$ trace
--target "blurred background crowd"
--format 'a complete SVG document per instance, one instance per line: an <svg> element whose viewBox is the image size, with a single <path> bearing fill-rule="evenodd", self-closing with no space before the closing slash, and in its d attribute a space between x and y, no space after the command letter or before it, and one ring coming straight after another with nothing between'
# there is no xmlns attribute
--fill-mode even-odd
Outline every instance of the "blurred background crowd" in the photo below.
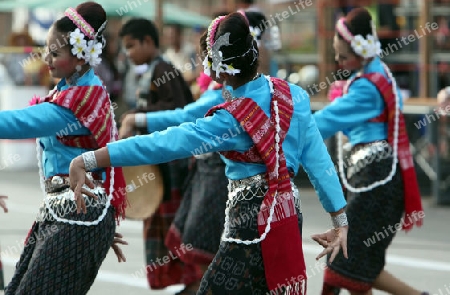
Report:
<svg viewBox="0 0 450 295"><path fill-rule="evenodd" d="M96 1L103 5L108 14L107 47L103 51L102 62L96 69L117 105L119 114L134 106L136 84L146 65L133 65L127 58L118 36L119 29L126 20L133 17L145 17L156 21L161 33L161 50L172 63L181 69L195 96L200 95L196 80L202 68L198 50L198 40L210 22L212 16L220 11L234 11L240 8L258 9L264 12L269 20L277 25L275 34L279 34L280 42L266 62L272 76L280 77L303 87L317 100L326 96L326 91L314 91L312 86L319 83L337 69L332 48L333 27L335 20L355 6L366 6L371 12L377 25L378 34L383 48L391 50L383 59L390 66L403 92L404 99L435 99L439 90L450 85L450 0L304 0L300 1L272 0L125 0ZM3 89L25 89L29 87L39 87L47 91L56 84L49 76L47 67L42 58L46 34L51 24L62 15L65 8L72 7L83 1L71 0L0 0L0 107L5 109L5 101L16 99L8 96L12 92ZM424 191L431 191L431 180L437 177L432 172L432 156L438 152L442 175L443 190L450 191L450 180L445 178L448 174L448 151L449 133L445 116L439 119L440 130L434 145L430 139L431 128L418 128L413 124L427 115L418 113L407 115L410 138L418 144L414 154L423 161L418 170ZM416 36L416 41L393 50L392 44L399 44L401 38L412 34ZM423 31L426 22L437 23L437 29L430 32ZM12 106L21 107L32 97L25 97L19 102L15 102Z"/></svg>

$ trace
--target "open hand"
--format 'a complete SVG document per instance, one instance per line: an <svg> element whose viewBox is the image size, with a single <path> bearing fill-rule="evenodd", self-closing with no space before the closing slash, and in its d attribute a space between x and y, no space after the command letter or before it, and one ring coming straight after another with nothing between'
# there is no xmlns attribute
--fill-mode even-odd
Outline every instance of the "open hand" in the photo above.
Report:
<svg viewBox="0 0 450 295"><path fill-rule="evenodd" d="M118 259L118 262L126 262L126 259L121 248L120 249L119 244L126 245L128 245L128 241L127 243L123 238L122 234L118 233L115 233L115 235L113 243L111 247L112 247Z"/></svg>
<svg viewBox="0 0 450 295"><path fill-rule="evenodd" d="M345 227L341 227L334 229L330 229L322 234L318 234L312 235L312 239L325 248L316 258L317 261L322 257L328 254L331 254L329 261L331 264L334 260L334 259L339 252L342 247L343 253L345 258L348 258L347 249L347 240L348 226L343 226Z"/></svg>
<svg viewBox="0 0 450 295"><path fill-rule="evenodd" d="M9 198L6 196L4 196L0 195L0 207L4 209L2 210L6 213L8 212L8 208L7 207L6 202L5 200Z"/></svg>
<svg viewBox="0 0 450 295"><path fill-rule="evenodd" d="M76 157L78 158L73 159L70 165L69 171L69 175L70 187L74 192L74 198L76 202L77 208L77 214L81 211L85 213L87 212L86 205L84 200L83 195L84 194L97 200L97 196L93 193L82 187L86 185L93 190L94 186L93 182L87 177L86 178L86 173L83 160L81 156Z"/></svg>
<svg viewBox="0 0 450 295"><path fill-rule="evenodd" d="M124 115L121 126L119 130L119 139L124 139L130 137L134 135L134 114L129 114L125 116Z"/></svg>

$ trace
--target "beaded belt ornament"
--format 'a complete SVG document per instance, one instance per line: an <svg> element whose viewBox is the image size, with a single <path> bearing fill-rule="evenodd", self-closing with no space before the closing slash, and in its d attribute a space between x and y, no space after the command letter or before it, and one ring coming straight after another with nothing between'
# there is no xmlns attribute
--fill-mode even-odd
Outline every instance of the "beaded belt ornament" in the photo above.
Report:
<svg viewBox="0 0 450 295"><path fill-rule="evenodd" d="M56 217L61 218L66 218L67 215L76 212L77 208L74 198L74 193L70 188L69 177L55 176L50 179L45 180L45 186L46 196L40 208L36 221L40 222L47 221L56 221ZM104 181L94 180L91 173L88 173L88 177L94 184L95 188L93 189L86 186L84 188L93 193L99 198L96 199L87 196L83 196L87 210L91 207L104 208L108 202L108 198L103 187L102 186ZM49 209L53 211L51 213Z"/></svg>
<svg viewBox="0 0 450 295"><path fill-rule="evenodd" d="M235 206L239 201L250 200L256 197L260 198L264 198L265 193L268 188L267 182L265 178L264 174L258 174L253 176L246 178L238 180L229 180L228 190L229 190L227 205L230 208ZM299 192L297 187L291 179L291 184L294 195L294 202L297 209L301 214L301 201L299 196ZM257 187L258 189L252 192L250 188L254 188Z"/></svg>

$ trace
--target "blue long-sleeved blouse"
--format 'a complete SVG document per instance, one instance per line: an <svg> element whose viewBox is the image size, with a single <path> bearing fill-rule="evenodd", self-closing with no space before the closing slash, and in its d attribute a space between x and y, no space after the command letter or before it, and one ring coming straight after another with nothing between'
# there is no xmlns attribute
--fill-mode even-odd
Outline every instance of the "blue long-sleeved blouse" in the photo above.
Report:
<svg viewBox="0 0 450 295"><path fill-rule="evenodd" d="M383 112L385 106L383 98L373 83L365 78L360 78L351 84L348 90L348 93L336 99L330 104L321 110L317 111L313 115L320 133L324 139L329 138L337 132L342 131L349 138L351 145L387 139L387 124L382 122L369 122L369 120L378 116ZM364 73L370 73L377 72L382 74L387 77L380 58L376 57L364 67ZM397 89L398 96L400 101L400 109L403 106L401 92Z"/></svg>
<svg viewBox="0 0 450 295"><path fill-rule="evenodd" d="M45 102L22 109L14 110L6 110L0 112L0 138L5 139L21 139L38 138L43 151L42 158L42 164L45 177L49 177L58 174L68 174L71 160L86 151L86 149L65 146L56 139L57 135L85 135L90 134L89 130L83 126L79 122L72 111L63 107L50 103ZM76 86L98 86L102 85L101 80L95 75L93 70L91 69L78 79ZM57 90L65 90L70 87L63 78L57 85Z"/></svg>
<svg viewBox="0 0 450 295"><path fill-rule="evenodd" d="M231 150L243 152L249 149L254 143L238 122L230 113L224 110L219 110L211 116L198 119L194 122L184 123L176 127L171 127L163 131L140 136L136 136L107 145L112 166L132 166L146 164L157 164L188 157L197 154ZM303 166L315 188L321 202L327 212L335 212L344 207L346 203L337 175L326 173L333 165L331 159L324 144L311 113L309 97L305 91L297 86L289 85L294 103L294 112L289 129L283 144L283 148L286 158L287 166L297 175L299 164ZM270 87L266 78L262 76L257 79L246 84L234 90L233 95L237 97L252 97L266 114L270 117ZM266 171L266 167L262 164L235 162L223 157L226 167L226 174L229 179L240 179L252 176Z"/></svg>
<svg viewBox="0 0 450 295"><path fill-rule="evenodd" d="M183 108L178 108L174 110L169 110L154 112L148 112L146 116L148 133L150 133L167 129L168 127L177 126L185 122L195 122L195 120L204 116L210 108L224 102L221 90L206 90L198 100L187 105Z"/></svg>

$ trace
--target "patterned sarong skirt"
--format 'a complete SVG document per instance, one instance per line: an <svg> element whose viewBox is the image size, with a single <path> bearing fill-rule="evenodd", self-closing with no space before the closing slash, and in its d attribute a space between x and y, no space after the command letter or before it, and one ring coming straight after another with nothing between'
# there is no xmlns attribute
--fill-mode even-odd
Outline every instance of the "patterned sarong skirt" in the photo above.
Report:
<svg viewBox="0 0 450 295"><path fill-rule="evenodd" d="M227 242L221 241L218 251L203 278L197 295L257 295L268 294L269 290L266 281L263 261L261 247L260 243L248 245ZM230 237L237 238L244 240L252 240L259 237L257 226L257 216L264 196L268 188L263 175L260 174L255 176L240 180L234 181L230 181L229 188L229 219L230 229L229 233ZM302 226L302 215L300 209L300 202L296 188L293 186L296 197L296 205L298 212L298 222L300 230Z"/></svg>
<svg viewBox="0 0 450 295"><path fill-rule="evenodd" d="M336 288L341 288L363 293L371 289L374 281L384 268L386 252L396 233L396 227L401 228L402 217L404 209L403 186L400 168L398 163L392 180L367 192L355 193L348 191L347 196L348 205L346 210L349 224L348 241L348 259L344 258L341 251L325 271L323 295L337 294ZM349 158L344 161L347 171L348 183L355 188L365 187L375 182L385 179L391 172L393 160L391 147L384 142L376 142L370 144L358 145L351 150Z"/></svg>
<svg viewBox="0 0 450 295"><path fill-rule="evenodd" d="M26 240L24 249L16 266L15 272L11 281L6 288L5 295L12 295L51 294L78 295L87 294L97 275L99 269L113 242L116 224L114 215L116 210L111 206L107 209L104 218L96 225L89 226L72 224L56 220L43 203L36 221L32 227ZM57 217L73 221L91 222L97 220L104 210L108 197L103 193L96 193L99 199L95 200L86 196L87 214L77 214L75 202L60 196L68 193L68 188L53 192L49 191L52 187L48 186L47 197L50 206Z"/></svg>
<svg viewBox="0 0 450 295"><path fill-rule="evenodd" d="M225 165L218 154L214 153L204 157L196 159L193 175L190 179L189 184L171 227L166 242L171 251L177 251L181 260L187 263L209 265L212 261L219 248L220 240L224 225L226 202L228 198L227 188L228 180L225 174ZM178 251L188 245L190 251Z"/></svg>

